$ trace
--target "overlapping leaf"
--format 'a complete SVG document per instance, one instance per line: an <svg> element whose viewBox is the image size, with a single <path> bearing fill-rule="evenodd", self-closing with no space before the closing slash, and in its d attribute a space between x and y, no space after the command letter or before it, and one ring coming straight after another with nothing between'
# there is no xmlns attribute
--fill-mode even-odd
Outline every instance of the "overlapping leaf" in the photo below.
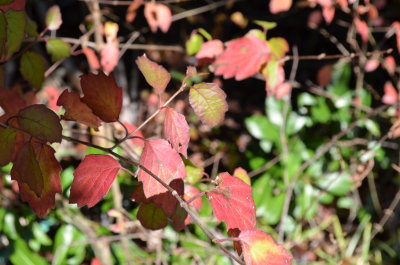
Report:
<svg viewBox="0 0 400 265"><path fill-rule="evenodd" d="M7 164L11 161L14 149L14 147L16 139L17 131L13 129L11 129L0 127L0 166L3 166Z"/></svg>
<svg viewBox="0 0 400 265"><path fill-rule="evenodd" d="M81 85L84 95L82 101L87 104L98 117L102 120L106 122L114 122L118 120L121 111L122 105L122 89L118 87L114 78L112 74L108 76L100 71L97 75L92 73L82 76L81 81Z"/></svg>
<svg viewBox="0 0 400 265"><path fill-rule="evenodd" d="M61 192L60 175L61 167L54 156L55 151L49 145L33 141L31 141L26 143L17 153L11 173L11 177L18 182L22 200L27 201L36 213L37 214L42 217L47 213L48 209L55 207L55 193Z"/></svg>
<svg viewBox="0 0 400 265"><path fill-rule="evenodd" d="M282 245L276 244L272 238L272 237L257 229L251 229L240 232L239 239L240 239L244 257L246 264L257 265L287 265L291 264L291 260L292 258L290 254L286 252Z"/></svg>
<svg viewBox="0 0 400 265"><path fill-rule="evenodd" d="M167 226L168 224L168 218L162 210L162 209L158 207L155 203L151 202L147 203L145 203L140 206L137 214L137 218L145 228L153 230L161 229Z"/></svg>
<svg viewBox="0 0 400 265"><path fill-rule="evenodd" d="M201 83L193 86L190 90L189 101L197 116L205 123L210 126L215 126L222 122L228 107L226 100L226 96L225 92L221 89L214 83Z"/></svg>
<svg viewBox="0 0 400 265"><path fill-rule="evenodd" d="M201 48L197 54L196 53L196 58L198 59L209 58L213 58L218 56L223 52L224 48L222 41L218 40L209 40L211 41L204 42L201 46Z"/></svg>
<svg viewBox="0 0 400 265"><path fill-rule="evenodd" d="M46 49L48 52L52 57L52 61L54 62L59 60L70 56L70 50L71 48L69 44L64 41L60 39L52 39L46 42Z"/></svg>
<svg viewBox="0 0 400 265"><path fill-rule="evenodd" d="M161 179L168 184L175 179L183 179L186 174L184 165L182 160L178 154L170 145L166 140L160 139L151 139L146 141L139 163L145 167ZM140 169L138 178L143 184L144 193L147 198L166 192L168 190L164 187L156 180L142 169Z"/></svg>
<svg viewBox="0 0 400 265"><path fill-rule="evenodd" d="M171 77L167 70L162 66L150 60L144 55L142 56L137 58L136 63L144 76L148 84L153 87L158 94L162 93L165 89L170 81Z"/></svg>
<svg viewBox="0 0 400 265"><path fill-rule="evenodd" d="M26 107L26 103L23 99L19 94L12 90L6 89L0 87L0 106L5 112L5 113L13 115L18 113L22 108Z"/></svg>
<svg viewBox="0 0 400 265"><path fill-rule="evenodd" d="M240 179L232 176L226 172L220 174L217 178L218 185L214 190L207 192L207 196L212 206L216 218L220 221L225 221L227 225L227 229L234 229L236 228L242 231L254 228L256 223L255 205L252 196L252 191L251 187Z"/></svg>
<svg viewBox="0 0 400 265"><path fill-rule="evenodd" d="M165 108L165 116L164 127L163 127L165 138L170 142L172 146L177 152L182 153L186 158L187 154L187 150L190 139L189 131L190 129L184 115L181 114L171 108Z"/></svg>
<svg viewBox="0 0 400 265"><path fill-rule="evenodd" d="M228 42L226 50L219 56L213 65L214 66L216 75L223 75L224 79L235 77L236 80L242 80L250 77L259 72L262 65L267 62L270 56L270 50L265 40L255 37L242 37Z"/></svg>
<svg viewBox="0 0 400 265"><path fill-rule="evenodd" d="M45 62L42 56L37 53L28 51L24 53L21 57L20 66L20 70L23 77L34 87L38 90L40 89L44 80L45 64Z"/></svg>
<svg viewBox="0 0 400 265"><path fill-rule="evenodd" d="M72 183L69 203L76 203L80 207L86 205L90 207L94 206L101 198L107 194L122 165L120 165L113 157L106 155L87 155L80 164L74 173L74 179Z"/></svg>
<svg viewBox="0 0 400 265"><path fill-rule="evenodd" d="M20 49L21 44L24 37L25 25L26 24L25 13L22 11L8 10L7 8L6 12L0 12L0 62L8 60L14 53Z"/></svg>

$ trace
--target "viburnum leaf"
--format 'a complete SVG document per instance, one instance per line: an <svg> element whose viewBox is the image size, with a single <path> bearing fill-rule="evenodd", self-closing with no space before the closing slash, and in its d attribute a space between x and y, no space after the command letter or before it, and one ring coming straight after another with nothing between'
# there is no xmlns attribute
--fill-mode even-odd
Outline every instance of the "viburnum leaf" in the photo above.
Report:
<svg viewBox="0 0 400 265"><path fill-rule="evenodd" d="M5 12L9 10L10 9L17 11L20 11L25 9L25 4L26 0L1 0L0 3L0 10Z"/></svg>
<svg viewBox="0 0 400 265"><path fill-rule="evenodd" d="M203 43L203 39L200 34L193 32L185 43L186 49L186 53L190 56L196 54L201 48Z"/></svg>
<svg viewBox="0 0 400 265"><path fill-rule="evenodd" d="M25 26L26 23L25 12L21 11L9 10L4 13L0 11L0 62L8 60L15 52L19 50L22 42L24 38Z"/></svg>
<svg viewBox="0 0 400 265"><path fill-rule="evenodd" d="M114 122L118 120L121 111L122 105L122 88L118 87L114 78L112 74L107 76L101 70L97 75L92 73L85 75L81 76L81 85L84 95L82 101L87 104L98 117L102 120L106 122Z"/></svg>
<svg viewBox="0 0 400 265"><path fill-rule="evenodd" d="M66 110L62 118L66 120L71 120L80 122L97 130L100 125L101 125L101 121L86 104L82 102L80 97L78 93L74 92L69 92L66 88L60 96L57 101L57 106L63 106Z"/></svg>
<svg viewBox="0 0 400 265"><path fill-rule="evenodd" d="M60 9L60 8L56 5L49 8L46 15L46 25L49 30L58 30L62 23L62 19Z"/></svg>
<svg viewBox="0 0 400 265"><path fill-rule="evenodd" d="M156 32L158 27L163 33L169 32L168 31L172 22L172 14L170 9L167 5L156 3L148 2L145 4L144 13L145 17L149 25L152 32Z"/></svg>
<svg viewBox="0 0 400 265"><path fill-rule="evenodd" d="M216 218L220 221L225 221L227 225L227 229L234 229L236 228L242 231L249 229L253 229L255 227L256 221L255 205L252 196L252 190L250 186L237 177L231 176L229 173L225 172L219 175L216 180L218 184L214 190L207 192L207 196L212 206Z"/></svg>
<svg viewBox="0 0 400 265"><path fill-rule="evenodd" d="M89 207L93 207L101 198L107 194L121 167L118 161L107 155L87 155L74 172L74 179L71 186L71 190L69 202L72 203L76 203L80 207L86 205Z"/></svg>
<svg viewBox="0 0 400 265"><path fill-rule="evenodd" d="M165 108L165 116L164 127L163 127L165 138L170 142L172 146L177 152L182 153L187 158L187 150L190 139L189 131L190 129L184 115L181 114L171 108Z"/></svg>
<svg viewBox="0 0 400 265"><path fill-rule="evenodd" d="M168 225L168 218L162 210L162 209L158 207L155 203L151 202L149 203L145 203L140 206L137 214L137 218L145 228L149 229L154 230L162 229Z"/></svg>
<svg viewBox="0 0 400 265"><path fill-rule="evenodd" d="M289 50L289 45L285 38L278 37L274 37L276 38L271 38L268 40L268 44L270 48L272 56L273 54L277 60L278 60L284 57L285 55Z"/></svg>
<svg viewBox="0 0 400 265"><path fill-rule="evenodd" d="M390 81L387 81L384 86L384 94L382 98L382 102L386 104L393 104L397 103L398 99L398 93Z"/></svg>
<svg viewBox="0 0 400 265"><path fill-rule="evenodd" d="M119 53L119 49L118 42L113 41L106 44L105 44L101 50L101 65L105 71L110 72L112 72L117 65L118 63Z"/></svg>
<svg viewBox="0 0 400 265"><path fill-rule="evenodd" d="M46 42L46 48L47 52L51 55L53 63L54 62L64 58L69 57L71 53L70 52L71 47L70 44L69 44L64 41L60 39L51 39Z"/></svg>
<svg viewBox="0 0 400 265"><path fill-rule="evenodd" d="M227 46L226 50L218 57L213 65L214 66L216 75L222 75L226 79L234 77L237 80L242 80L252 76L257 73L258 73L262 65L269 60L270 54L270 50L266 41L256 37L243 37L231 41L226 44Z"/></svg>
<svg viewBox="0 0 400 265"><path fill-rule="evenodd" d="M185 201L188 201L197 195L201 193L200 192L196 187L190 185L186 185L185 188L184 197ZM200 210L200 209L202 206L202 198L200 197L191 202L190 203L189 205L193 206L196 210ZM186 226L190 221L190 216L188 215L185 220L184 223Z"/></svg>
<svg viewBox="0 0 400 265"><path fill-rule="evenodd" d="M185 168L182 160L178 153L176 152L166 140L160 139L151 139L145 141L145 145L139 163L145 167L161 179L167 184L171 182L175 179L183 179L186 175ZM168 191L160 183L147 173L141 169L138 178L143 183L144 195L148 198Z"/></svg>
<svg viewBox="0 0 400 265"><path fill-rule="evenodd" d="M201 47L200 51L196 54L196 58L198 59L209 58L213 58L218 56L223 52L224 48L222 41L218 40L209 40L211 41L204 42L201 46Z"/></svg>
<svg viewBox="0 0 400 265"><path fill-rule="evenodd" d="M40 104L35 104L27 107L19 111L17 118L21 129L27 133L35 137L43 142L61 142L62 132L62 128L59 117L51 110L44 105Z"/></svg>
<svg viewBox="0 0 400 265"><path fill-rule="evenodd" d="M86 57L87 60L89 65L92 69L96 70L100 68L100 64L98 59L94 50L90 48L84 48L82 51Z"/></svg>
<svg viewBox="0 0 400 265"><path fill-rule="evenodd" d="M20 71L23 77L33 86L38 90L40 89L44 80L45 64L45 62L42 56L37 53L28 51L21 56L20 67Z"/></svg>
<svg viewBox="0 0 400 265"><path fill-rule="evenodd" d="M287 11L291 8L292 4L292 0L271 0L269 4L270 11L272 14L276 14L277 13Z"/></svg>
<svg viewBox="0 0 400 265"><path fill-rule="evenodd" d="M0 149L0 166L4 166L8 164L12 159L17 132L16 130L10 128L6 128L0 127L0 144L1 142Z"/></svg>
<svg viewBox="0 0 400 265"><path fill-rule="evenodd" d="M5 113L14 115L18 113L21 109L26 107L26 103L20 95L14 91L9 89L1 88L0 86L0 106L5 112Z"/></svg>
<svg viewBox="0 0 400 265"><path fill-rule="evenodd" d="M285 250L283 246L275 243L271 236L266 234L260 230L256 229L251 229L243 231L239 234L239 237L241 244L245 261L246 264L257 265L287 265L291 264L291 255Z"/></svg>
<svg viewBox="0 0 400 265"><path fill-rule="evenodd" d="M189 101L197 116L205 123L210 126L215 126L221 123L224 119L225 113L228 109L225 92L214 83L200 83L193 86L190 90Z"/></svg>
<svg viewBox="0 0 400 265"><path fill-rule="evenodd" d="M171 77L168 71L162 66L150 60L145 56L147 55L144 55L137 58L136 63L138 65L139 69L144 76L148 84L153 87L158 94L161 94L165 89L170 81Z"/></svg>
<svg viewBox="0 0 400 265"><path fill-rule="evenodd" d="M247 172L247 171L240 167L238 168L236 168L233 174L233 176L234 176L240 179L244 182L249 185L251 185L251 181L249 176Z"/></svg>
<svg viewBox="0 0 400 265"><path fill-rule="evenodd" d="M13 163L13 167L11 171L11 175L12 179L17 181L19 188L22 200L28 202L38 216L43 217L50 208L54 208L55 204L55 193L61 193L60 175L61 167L56 159L54 155L55 151L49 145L33 141L24 143L26 144L19 150Z"/></svg>

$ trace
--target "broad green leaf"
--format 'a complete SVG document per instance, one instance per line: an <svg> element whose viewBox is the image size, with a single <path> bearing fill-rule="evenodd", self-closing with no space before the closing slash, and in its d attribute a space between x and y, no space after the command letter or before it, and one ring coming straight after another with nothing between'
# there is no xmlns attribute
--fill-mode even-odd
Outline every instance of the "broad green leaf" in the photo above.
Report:
<svg viewBox="0 0 400 265"><path fill-rule="evenodd" d="M248 131L249 131L252 136L259 140L267 140L275 142L275 141L279 141L279 128L275 125L270 122L266 116L258 115L254 115L245 119L245 123Z"/></svg>
<svg viewBox="0 0 400 265"><path fill-rule="evenodd" d="M12 129L8 129L0 127L0 144L1 142L0 149L0 166L4 166L10 162L11 161L15 143L17 133L16 130Z"/></svg>
<svg viewBox="0 0 400 265"><path fill-rule="evenodd" d="M185 179L188 183L193 185L197 183L203 176L204 169L202 168L197 168L190 160L186 159L185 158L184 163L185 163L186 175Z"/></svg>
<svg viewBox="0 0 400 265"><path fill-rule="evenodd" d="M41 55L37 53L28 51L23 54L21 58L20 66L20 70L23 77L33 86L38 90L40 89L44 80L45 64L45 62Z"/></svg>
<svg viewBox="0 0 400 265"><path fill-rule="evenodd" d="M53 63L54 62L59 60L70 56L70 49L71 49L70 45L62 40L58 39L50 39L46 44L46 48L48 53L51 54L52 58Z"/></svg>
<svg viewBox="0 0 400 265"><path fill-rule="evenodd" d="M37 222L34 222L32 225L32 231L35 238L40 244L46 246L50 246L52 243L52 241L49 236L45 233Z"/></svg>
<svg viewBox="0 0 400 265"><path fill-rule="evenodd" d="M197 116L205 123L210 126L215 126L221 123L224 119L225 113L228 109L225 92L214 83L201 83L195 85L190 89L189 102Z"/></svg>
<svg viewBox="0 0 400 265"><path fill-rule="evenodd" d="M314 120L321 123L325 123L329 121L331 118L331 112L327 104L325 99L321 97L320 96L317 100L317 105L312 106L311 110L312 116Z"/></svg>
<svg viewBox="0 0 400 265"><path fill-rule="evenodd" d="M146 203L141 205L137 214L137 218L145 228L153 230L161 229L167 226L168 222L168 218L167 217L161 208L158 207L155 203L151 202L152 203Z"/></svg>
<svg viewBox="0 0 400 265"><path fill-rule="evenodd" d="M191 56L195 54L200 50L203 43L203 38L198 34L191 34L190 38L186 42L186 53Z"/></svg>
<svg viewBox="0 0 400 265"><path fill-rule="evenodd" d="M5 61L11 57L14 53L20 49L21 43L24 37L25 27L25 12L21 11L8 10L6 13L0 12L0 61Z"/></svg>
<svg viewBox="0 0 400 265"><path fill-rule="evenodd" d="M62 23L62 19L60 9L58 6L53 6L49 8L46 15L46 25L49 30L58 30Z"/></svg>
<svg viewBox="0 0 400 265"><path fill-rule="evenodd" d="M34 38L39 36L39 33L37 31L37 25L35 21L30 18L26 14L25 19L26 17L25 32L28 35L26 36L32 37Z"/></svg>
<svg viewBox="0 0 400 265"><path fill-rule="evenodd" d="M166 88L169 82L170 82L171 76L167 70L162 66L150 60L144 55L142 56L137 58L136 63L138 65L139 69L144 76L148 84L153 87L158 94L161 94Z"/></svg>
<svg viewBox="0 0 400 265"><path fill-rule="evenodd" d="M63 264L67 264L67 259L68 253L71 247L71 245L75 240L77 229L73 226L69 224L68 225L64 225L59 228L55 236L55 240L53 250L54 255L52 264L57 264L55 265Z"/></svg>
<svg viewBox="0 0 400 265"><path fill-rule="evenodd" d="M284 57L285 55L289 50L289 45L287 41L283 38L279 37L275 37L268 40L268 44L271 50L271 53L276 56L276 59L280 59Z"/></svg>
<svg viewBox="0 0 400 265"><path fill-rule="evenodd" d="M347 173L342 173L334 172L336 173L331 173L322 178L320 178L317 182L317 184L321 189L326 190L333 195L342 196L348 193L352 188L354 184L352 180L350 175Z"/></svg>
<svg viewBox="0 0 400 265"><path fill-rule="evenodd" d="M45 265L49 263L42 257L35 253L30 250L25 241L21 239L17 239L14 244L14 251L10 257L11 262L14 264L35 265Z"/></svg>

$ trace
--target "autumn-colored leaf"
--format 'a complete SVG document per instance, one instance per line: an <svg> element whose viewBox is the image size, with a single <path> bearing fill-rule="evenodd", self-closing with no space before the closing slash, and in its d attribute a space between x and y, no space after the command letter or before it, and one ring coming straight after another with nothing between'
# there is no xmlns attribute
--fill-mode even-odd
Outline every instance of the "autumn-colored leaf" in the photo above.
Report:
<svg viewBox="0 0 400 265"><path fill-rule="evenodd" d="M216 218L220 221L225 221L227 225L227 229L234 229L236 228L242 231L249 229L253 229L255 227L256 221L255 205L252 196L252 191L251 186L247 184L240 179L229 174L226 172L220 174L217 178L218 185L214 190L207 192L207 196L212 206Z"/></svg>
<svg viewBox="0 0 400 265"><path fill-rule="evenodd" d="M328 7L326 6L322 8L322 14L327 24L330 24L333 20L335 13L335 8L334 6L330 6Z"/></svg>
<svg viewBox="0 0 400 265"><path fill-rule="evenodd" d="M270 47L271 53L271 54L275 56L275 59L279 60L280 59L284 57L285 55L289 50L289 45L285 38L276 37L274 38L270 38L268 41L268 46Z"/></svg>
<svg viewBox="0 0 400 265"><path fill-rule="evenodd" d="M96 55L94 50L90 48L84 48L82 51L86 57L87 60L89 65L92 69L96 70L100 68L100 64L98 59Z"/></svg>
<svg viewBox="0 0 400 265"><path fill-rule="evenodd" d="M394 74L394 73L396 69L396 62L393 56L387 56L385 59L384 67L385 67L389 74Z"/></svg>
<svg viewBox="0 0 400 265"><path fill-rule="evenodd" d="M44 105L40 104L34 104L36 105L31 105L19 111L17 119L21 129L27 133L35 137L43 142L61 142L62 128L59 117L51 110Z"/></svg>
<svg viewBox="0 0 400 265"><path fill-rule="evenodd" d="M137 214L137 218L145 228L153 230L157 230L166 227L168 223L168 219L164 212L157 205L152 202L148 203L145 203L140 206Z"/></svg>
<svg viewBox="0 0 400 265"><path fill-rule="evenodd" d="M28 202L38 216L43 217L50 208L54 208L55 204L55 193L61 192L60 175L61 167L54 156L55 151L49 145L32 141L26 143L17 153L11 173L12 180L17 180L22 200Z"/></svg>
<svg viewBox="0 0 400 265"><path fill-rule="evenodd" d="M191 199L201 193L200 192L196 187L190 185L186 185L185 188L184 196L184 200L187 201L191 200ZM203 198L199 197L198 198L194 200L189 204L197 210L201 210L200 209L202 206L202 199ZM187 225L190 221L190 217L189 214L186 218L184 223Z"/></svg>
<svg viewBox="0 0 400 265"><path fill-rule="evenodd" d="M101 58L101 65L105 71L110 72L112 72L117 65L118 63L119 54L119 50L118 43L112 42L104 45L100 52Z"/></svg>
<svg viewBox="0 0 400 265"><path fill-rule="evenodd" d="M214 83L200 83L193 86L190 90L189 101L197 116L205 123L210 126L215 126L221 123L224 119L225 113L228 109L225 92Z"/></svg>
<svg viewBox="0 0 400 265"><path fill-rule="evenodd" d="M398 99L398 93L390 81L387 81L384 86L384 95L382 98L382 102L386 104L393 104L397 103Z"/></svg>
<svg viewBox="0 0 400 265"><path fill-rule="evenodd" d="M137 13L137 11L143 2L145 0L132 0L132 2L129 6L126 13L125 20L130 23L133 22L136 17Z"/></svg>
<svg viewBox="0 0 400 265"><path fill-rule="evenodd" d="M271 0L269 4L270 11L273 15L274 14L287 11L291 8L292 4L292 0Z"/></svg>
<svg viewBox="0 0 400 265"><path fill-rule="evenodd" d="M145 55L142 56L137 58L136 63L138 65L139 69L144 76L148 84L153 87L158 94L162 93L165 89L170 81L171 77L168 71L162 66L150 60Z"/></svg>
<svg viewBox="0 0 400 265"><path fill-rule="evenodd" d="M370 72L374 71L379 67L380 63L379 59L377 58L372 58L368 60L367 61L364 67L364 68L366 72Z"/></svg>
<svg viewBox="0 0 400 265"><path fill-rule="evenodd" d="M140 164L144 166L167 184L168 184L175 179L183 179L186 175L185 168L181 158L166 140L160 139L151 139L145 141L145 145L140 160ZM168 190L164 187L156 180L142 169L140 169L138 178L143 184L144 192L147 198L166 192Z"/></svg>
<svg viewBox="0 0 400 265"><path fill-rule="evenodd" d="M218 56L223 52L224 48L222 41L218 40L209 40L211 41L204 42L201 46L201 48L195 57L198 59L209 58L214 58Z"/></svg>
<svg viewBox="0 0 400 265"><path fill-rule="evenodd" d="M164 33L168 32L172 22L172 15L171 11L169 7L163 4L148 2L145 4L144 13L145 17L149 25L152 32L156 32L158 27Z"/></svg>
<svg viewBox="0 0 400 265"><path fill-rule="evenodd" d="M1 88L0 86L0 107L8 114L12 114L12 115L16 114L22 109L26 107L26 103L20 95L14 91L9 89Z"/></svg>
<svg viewBox="0 0 400 265"><path fill-rule="evenodd" d="M101 198L107 194L121 167L121 165L113 157L106 155L87 155L74 172L74 179L71 186L71 190L69 202L72 203L76 203L80 207L86 205L89 207L93 207Z"/></svg>
<svg viewBox="0 0 400 265"><path fill-rule="evenodd" d="M151 201L155 203L158 207L160 207L166 215L170 217L171 216L175 213L177 207L178 207L179 203L175 197L168 191L165 192L151 197ZM173 179L169 184L169 185L172 189L176 191L179 196L183 196L184 192L184 184L182 179Z"/></svg>
<svg viewBox="0 0 400 265"><path fill-rule="evenodd" d="M165 116L164 127L163 127L165 138L170 142L172 146L178 153L182 153L187 158L187 150L190 139L189 129L190 129L184 115L181 114L171 108L165 108Z"/></svg>
<svg viewBox="0 0 400 265"><path fill-rule="evenodd" d="M400 22L396 21L392 23L392 27L395 29L396 37L397 48L400 53Z"/></svg>
<svg viewBox="0 0 400 265"><path fill-rule="evenodd" d="M37 53L29 51L27 51L21 56L20 67L20 71L23 77L33 86L38 90L40 89L44 80L45 66L45 62L42 56Z"/></svg>
<svg viewBox="0 0 400 265"><path fill-rule="evenodd" d="M25 12L21 11L16 11L11 9L4 13L0 11L0 62L8 60L15 52L19 50L22 42L24 38L26 21Z"/></svg>
<svg viewBox="0 0 400 265"><path fill-rule="evenodd" d="M6 12L11 9L16 11L20 11L25 9L25 6L26 0L3 0L0 6L0 10L4 12Z"/></svg>
<svg viewBox="0 0 400 265"><path fill-rule="evenodd" d="M13 151L14 153L14 148L17 132L16 130L10 128L6 128L0 127L0 144L1 142L0 149L0 167L5 165L9 163L12 159Z"/></svg>
<svg viewBox="0 0 400 265"><path fill-rule="evenodd" d="M234 176L240 179L244 182L249 185L251 185L251 181L249 176L247 172L247 171L240 167L238 168L236 168L233 174L233 176Z"/></svg>
<svg viewBox="0 0 400 265"><path fill-rule="evenodd" d="M100 119L106 122L113 122L118 121L122 106L122 88L118 87L114 78L112 74L106 75L100 71L97 75L92 73L85 75L81 76L81 85L83 92L84 96L82 99L83 102L87 104Z"/></svg>
<svg viewBox="0 0 400 265"><path fill-rule="evenodd" d="M49 30L58 30L62 23L62 19L60 9L60 8L56 5L49 8L46 15L46 25Z"/></svg>
<svg viewBox="0 0 400 265"><path fill-rule="evenodd" d="M270 49L265 41L256 37L243 37L231 41L227 43L227 48L217 59L213 65L214 66L216 75L223 75L224 79L235 77L236 80L242 80L252 76L259 72L261 66L266 62L267 62L270 56Z"/></svg>
<svg viewBox="0 0 400 265"><path fill-rule="evenodd" d="M70 56L70 48L71 50L70 44L69 44L64 41L60 39L52 39L46 42L46 46L47 52L51 55L53 63L54 62Z"/></svg>
<svg viewBox="0 0 400 265"><path fill-rule="evenodd" d="M366 22L362 20L361 20L357 17L355 17L354 20L355 25L357 33L359 33L363 42L368 42L369 36L369 28Z"/></svg>
<svg viewBox="0 0 400 265"><path fill-rule="evenodd" d="M80 97L78 93L74 92L69 92L66 88L60 96L57 101L57 106L63 106L66 110L62 118L66 120L71 120L80 122L97 130L101 124L101 120L97 116L93 114L92 110L84 103L82 102Z"/></svg>
<svg viewBox="0 0 400 265"><path fill-rule="evenodd" d="M287 265L291 264L291 255L286 251L282 245L276 244L271 236L266 234L260 230L256 229L251 229L242 231L239 235L245 261L246 264L257 265Z"/></svg>

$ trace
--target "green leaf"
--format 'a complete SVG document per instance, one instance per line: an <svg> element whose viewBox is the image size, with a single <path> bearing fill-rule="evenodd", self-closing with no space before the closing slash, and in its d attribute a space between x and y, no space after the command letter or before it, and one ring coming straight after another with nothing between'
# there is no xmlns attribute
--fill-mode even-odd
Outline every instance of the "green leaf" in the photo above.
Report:
<svg viewBox="0 0 400 265"><path fill-rule="evenodd" d="M21 58L20 66L20 70L23 77L33 86L38 90L40 89L44 80L45 66L45 62L43 58L37 53L28 51L23 54Z"/></svg>
<svg viewBox="0 0 400 265"><path fill-rule="evenodd" d="M247 128L247 129L252 136L259 140L267 140L272 141L274 142L279 141L279 128L275 125L270 122L267 117L260 115L254 115L245 119L245 124Z"/></svg>
<svg viewBox="0 0 400 265"><path fill-rule="evenodd" d="M189 39L189 40L186 41L186 53L191 56L192 55L196 54L201 48L203 41L202 37L198 34L192 34Z"/></svg>
<svg viewBox="0 0 400 265"><path fill-rule="evenodd" d="M41 245L46 246L50 246L52 243L52 241L46 233L41 229L40 225L36 222L35 221L32 225L32 231L35 238Z"/></svg>
<svg viewBox="0 0 400 265"><path fill-rule="evenodd" d="M30 17L26 15L25 18L26 18L25 33L26 33L28 37L32 37L34 38L39 36L39 33L37 31L37 26L36 22L29 18Z"/></svg>
<svg viewBox="0 0 400 265"><path fill-rule="evenodd" d="M3 5L12 3L14 0L0 0L0 5Z"/></svg>
<svg viewBox="0 0 400 265"><path fill-rule="evenodd" d="M73 233L75 229L72 225L62 225L57 231L56 236L55 234L55 239L53 251L54 255L53 260L53 264L59 265L60 264L65 264L66 262L68 251L70 246L74 240L74 233Z"/></svg>
<svg viewBox="0 0 400 265"><path fill-rule="evenodd" d="M203 28L199 28L198 31L199 33L205 37L208 41L212 40L212 38L211 34L204 29Z"/></svg>
<svg viewBox="0 0 400 265"><path fill-rule="evenodd" d="M62 23L62 19L60 9L58 6L53 6L49 8L46 15L46 25L49 30L58 30Z"/></svg>
<svg viewBox="0 0 400 265"><path fill-rule="evenodd" d="M260 26L265 30L269 30L274 28L278 25L277 24L276 22L272 22L260 20L255 20L252 22Z"/></svg>
<svg viewBox="0 0 400 265"><path fill-rule="evenodd" d="M5 61L9 59L14 53L20 49L21 44L24 37L25 27L25 12L21 11L8 10L6 13L0 12L0 61Z"/></svg>
<svg viewBox="0 0 400 265"><path fill-rule="evenodd" d="M150 60L144 55L142 56L137 58L136 63L138 65L139 69L144 76L148 84L154 88L158 94L162 93L165 89L170 81L171 77L171 76L167 70L162 66Z"/></svg>
<svg viewBox="0 0 400 265"><path fill-rule="evenodd" d="M284 100L279 100L274 97L267 97L266 100L266 112L269 119L271 123L272 123L279 127L282 126L283 122L283 108L284 104L288 104L283 101ZM291 110L289 105L289 111Z"/></svg>
<svg viewBox="0 0 400 265"><path fill-rule="evenodd" d="M289 45L285 38L278 37L274 37L276 38L271 38L268 40L268 44L271 50L271 53L276 56L277 59L280 59L284 57L285 55L289 50Z"/></svg>
<svg viewBox="0 0 400 265"><path fill-rule="evenodd" d="M10 257L11 262L16 265L18 264L31 265L45 265L49 263L42 257L35 253L30 250L25 241L21 239L17 239L14 244L14 251Z"/></svg>
<svg viewBox="0 0 400 265"><path fill-rule="evenodd" d="M161 229L167 226L168 222L168 219L162 209L152 202L151 203L147 203L141 204L139 210L137 214L137 218L145 228L153 230Z"/></svg>
<svg viewBox="0 0 400 265"><path fill-rule="evenodd" d="M321 123L325 123L329 121L331 117L331 113L329 107L328 107L325 99L320 97L317 100L318 104L313 106L311 109L312 116L314 120Z"/></svg>
<svg viewBox="0 0 400 265"><path fill-rule="evenodd" d="M347 194L352 188L354 184L349 173L342 173L334 172L336 173L331 173L324 177L325 178L321 178L317 181L317 185L322 189L325 190L334 195L338 196L342 196Z"/></svg>
<svg viewBox="0 0 400 265"><path fill-rule="evenodd" d="M13 154L16 137L16 130L12 129L8 129L0 127L0 144L1 142L0 149L0 166L4 166L10 162L12 158L12 154Z"/></svg>
<svg viewBox="0 0 400 265"><path fill-rule="evenodd" d="M190 160L186 159L184 160L186 172L186 177L185 179L188 183L193 185L197 183L203 176L204 169L202 168L197 168Z"/></svg>
<svg viewBox="0 0 400 265"><path fill-rule="evenodd" d="M70 45L62 40L58 39L50 39L46 44L46 48L48 53L51 54L52 58L53 63L54 62L59 60L70 56L70 49L71 49Z"/></svg>
<svg viewBox="0 0 400 265"><path fill-rule="evenodd" d="M226 100L226 96L225 92L214 83L201 83L193 86L190 90L189 101L196 114L203 122L212 127L220 124L223 120L228 107Z"/></svg>

